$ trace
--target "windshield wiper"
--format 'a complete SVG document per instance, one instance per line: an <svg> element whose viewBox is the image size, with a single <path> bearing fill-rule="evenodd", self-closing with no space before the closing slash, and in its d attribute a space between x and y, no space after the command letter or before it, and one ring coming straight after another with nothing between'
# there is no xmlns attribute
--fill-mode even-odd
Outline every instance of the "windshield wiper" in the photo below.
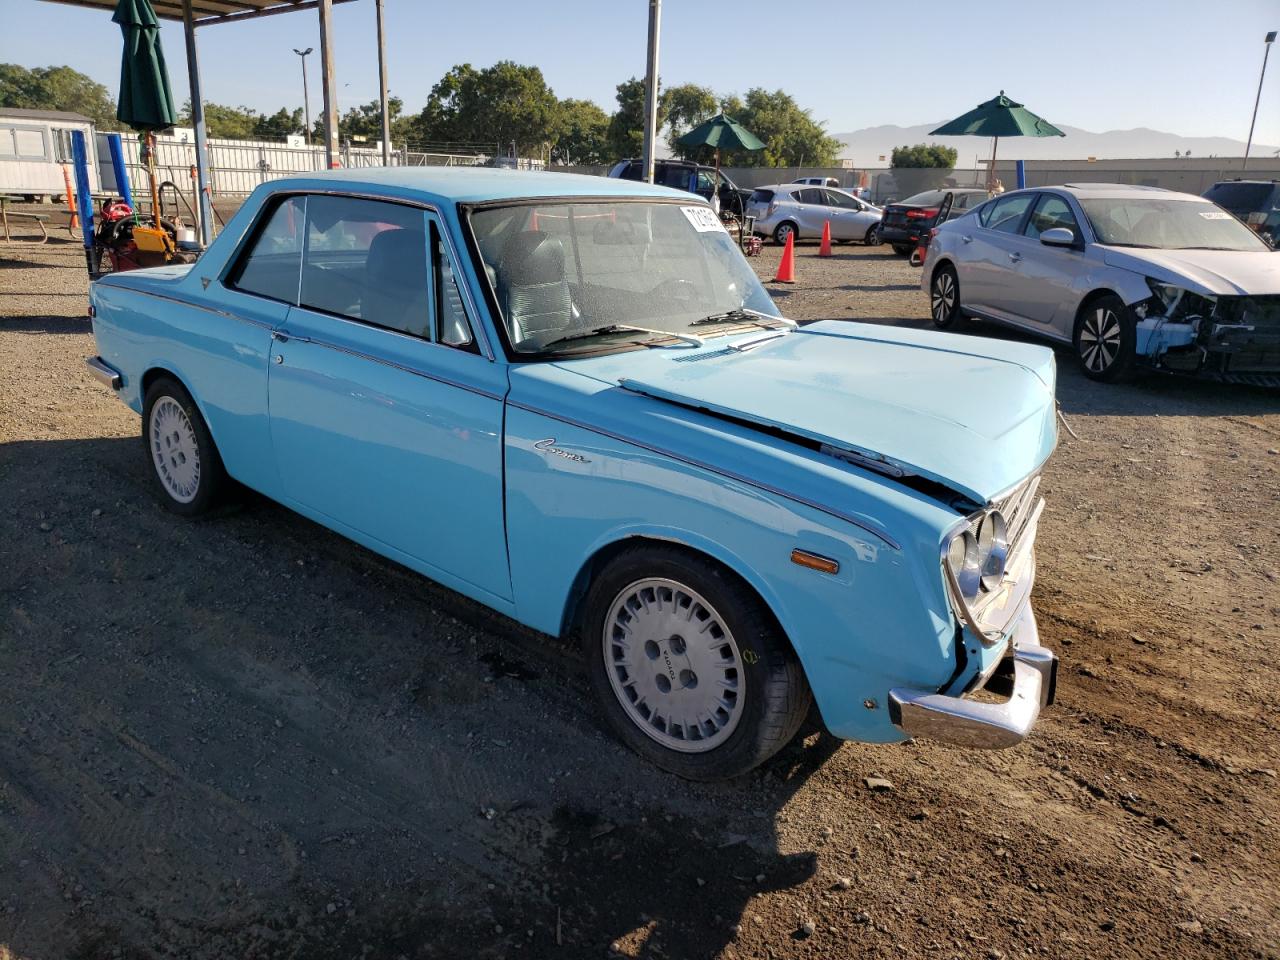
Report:
<svg viewBox="0 0 1280 960"><path fill-rule="evenodd" d="M745 323L769 329L773 329L780 325L786 327L796 327L795 322L781 317L771 317L746 308L736 308L731 310L712 314L692 322L691 326L731 323Z"/></svg>
<svg viewBox="0 0 1280 960"><path fill-rule="evenodd" d="M1103 245L1122 247L1154 249L1160 249L1156 244L1151 244L1132 242L1106 241L1102 241Z"/></svg>
<svg viewBox="0 0 1280 960"><path fill-rule="evenodd" d="M644 333L667 339L675 339L696 347L705 346L705 340L699 336L624 324L607 324L554 339L541 346L543 350L566 343L622 333Z"/></svg>

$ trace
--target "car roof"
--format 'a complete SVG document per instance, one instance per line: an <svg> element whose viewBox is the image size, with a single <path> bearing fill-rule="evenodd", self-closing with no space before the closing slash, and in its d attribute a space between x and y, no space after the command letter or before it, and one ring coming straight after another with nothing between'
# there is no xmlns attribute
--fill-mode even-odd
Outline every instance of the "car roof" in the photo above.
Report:
<svg viewBox="0 0 1280 960"><path fill-rule="evenodd" d="M325 171L273 180L268 183L272 192L313 189L332 190L336 187L355 192L369 192L394 197L449 203L479 203L502 200L559 197L641 197L690 199L692 195L684 191L625 179L542 171L527 171L474 167L371 167Z"/></svg>
<svg viewBox="0 0 1280 960"><path fill-rule="evenodd" d="M1165 199L1205 202L1202 198L1194 194L1172 191L1157 187L1141 185L1110 183L1095 183L1088 182L1046 186L1039 189L1051 189L1068 193L1079 199L1148 199L1154 196Z"/></svg>

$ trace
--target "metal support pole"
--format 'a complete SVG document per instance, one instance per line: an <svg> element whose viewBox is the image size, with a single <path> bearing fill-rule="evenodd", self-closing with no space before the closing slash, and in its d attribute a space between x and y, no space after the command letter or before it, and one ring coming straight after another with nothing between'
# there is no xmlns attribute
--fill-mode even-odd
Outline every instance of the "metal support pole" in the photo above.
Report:
<svg viewBox="0 0 1280 960"><path fill-rule="evenodd" d="M308 79L305 64L305 57L312 52L312 47L302 50L294 49L295 54L300 55L302 67L302 77L304 97L304 128L305 142L309 148L312 143L312 135L309 102Z"/></svg>
<svg viewBox="0 0 1280 960"><path fill-rule="evenodd" d="M388 102L388 89L386 65L385 44L384 0L376 0L376 16L381 122L382 152L383 166L389 166L391 153L390 136L390 122Z"/></svg>
<svg viewBox="0 0 1280 960"><path fill-rule="evenodd" d="M339 167L338 125L337 100L335 85L332 35L332 0L320 0L319 9L323 104L323 119L325 139L325 159L327 168Z"/></svg>
<svg viewBox="0 0 1280 960"><path fill-rule="evenodd" d="M650 183L654 182L655 150L655 143L657 131L659 41L661 9L661 0L649 0L649 17L645 101L643 154L644 180Z"/></svg>
<svg viewBox="0 0 1280 960"><path fill-rule="evenodd" d="M1270 48L1277 35L1277 31L1271 31L1266 34L1264 42L1264 56L1257 93L1255 100L1249 133L1242 165L1242 171L1247 165L1256 120L1256 116L1260 100Z"/></svg>
<svg viewBox="0 0 1280 960"><path fill-rule="evenodd" d="M201 245L207 247L213 239L213 216L208 165L209 151L201 88L194 21L191 0L183 0L184 30L189 81L192 123L195 133L195 162L199 195L199 226Z"/></svg>

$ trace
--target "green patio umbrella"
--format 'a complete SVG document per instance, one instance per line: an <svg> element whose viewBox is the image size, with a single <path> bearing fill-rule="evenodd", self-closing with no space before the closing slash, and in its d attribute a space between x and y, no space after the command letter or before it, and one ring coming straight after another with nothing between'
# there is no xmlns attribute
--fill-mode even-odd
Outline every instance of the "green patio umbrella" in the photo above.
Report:
<svg viewBox="0 0 1280 960"><path fill-rule="evenodd" d="M676 140L677 144L686 147L709 146L715 149L715 166L718 182L720 163L720 153L722 149L730 151L756 151L765 149L766 144L737 122L722 112L710 118Z"/></svg>
<svg viewBox="0 0 1280 960"><path fill-rule="evenodd" d="M121 28L123 36L123 51L117 119L145 135L148 157L148 170L151 180L152 208L159 228L159 207L154 167L154 132L175 126L178 120L159 36L159 24L149 0L119 0L112 18Z"/></svg>
<svg viewBox="0 0 1280 960"><path fill-rule="evenodd" d="M974 135L993 138L992 151L988 180L989 186L993 181L997 146L1000 137L1024 136L1042 137L1053 136L1065 136L1064 132L1006 96L1003 89L998 96L979 105L970 111L932 131L929 135L948 136Z"/></svg>

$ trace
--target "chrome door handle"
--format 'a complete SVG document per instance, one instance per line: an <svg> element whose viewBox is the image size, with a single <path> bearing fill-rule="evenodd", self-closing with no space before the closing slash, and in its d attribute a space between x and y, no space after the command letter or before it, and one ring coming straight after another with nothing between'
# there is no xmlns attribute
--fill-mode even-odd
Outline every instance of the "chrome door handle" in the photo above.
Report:
<svg viewBox="0 0 1280 960"><path fill-rule="evenodd" d="M1016 263L1020 262L1024 257L1019 253L1012 253L1008 255L1011 262Z"/></svg>
<svg viewBox="0 0 1280 960"><path fill-rule="evenodd" d="M282 343L289 341L289 336L281 331L275 330L271 332L271 339Z"/></svg>
<svg viewBox="0 0 1280 960"><path fill-rule="evenodd" d="M962 242L967 244L972 242L973 236L963 235L961 237Z"/></svg>

